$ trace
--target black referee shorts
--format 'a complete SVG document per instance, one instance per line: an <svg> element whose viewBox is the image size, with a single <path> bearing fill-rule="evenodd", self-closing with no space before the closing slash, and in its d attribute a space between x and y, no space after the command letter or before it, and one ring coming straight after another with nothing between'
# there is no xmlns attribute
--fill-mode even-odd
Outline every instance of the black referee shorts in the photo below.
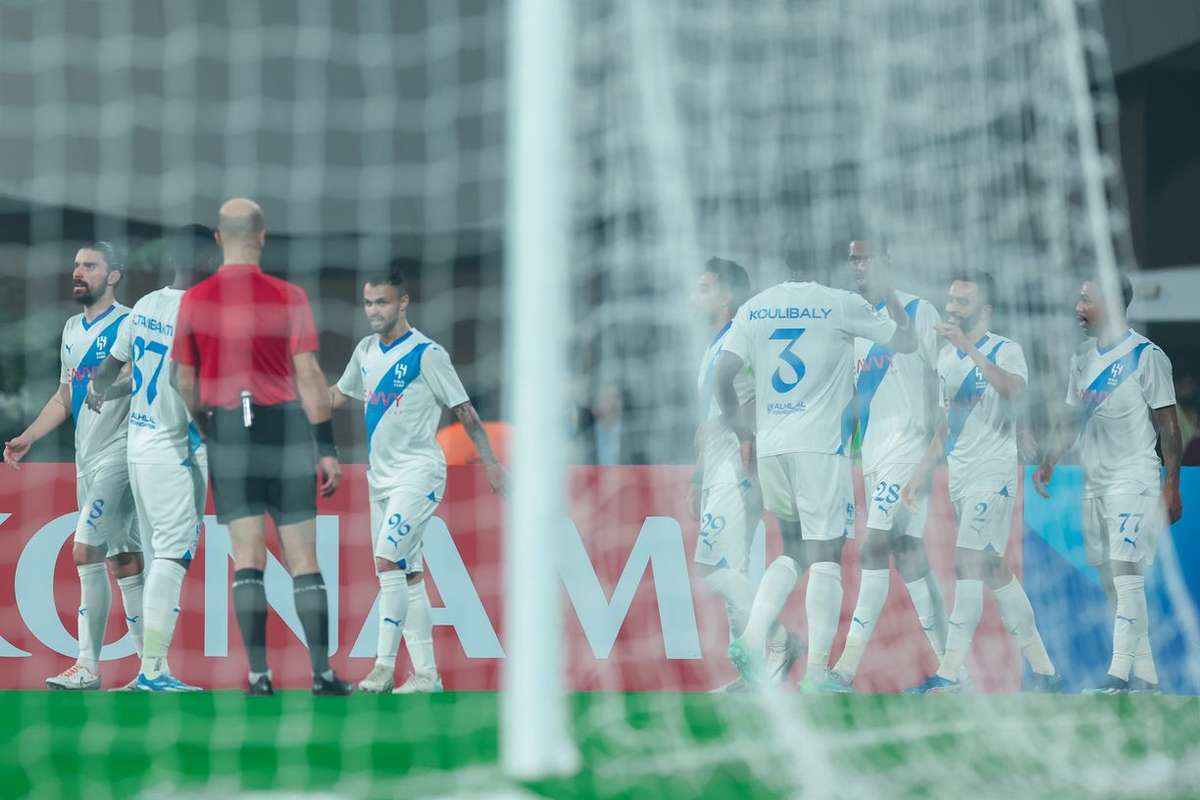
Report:
<svg viewBox="0 0 1200 800"><path fill-rule="evenodd" d="M316 452L307 417L297 403L287 403L273 406L252 406L253 422L249 428L244 427L242 410L216 409L209 418L207 444L209 469L218 521L225 524L237 519L269 513L277 525L295 524L314 518L316 513Z"/></svg>

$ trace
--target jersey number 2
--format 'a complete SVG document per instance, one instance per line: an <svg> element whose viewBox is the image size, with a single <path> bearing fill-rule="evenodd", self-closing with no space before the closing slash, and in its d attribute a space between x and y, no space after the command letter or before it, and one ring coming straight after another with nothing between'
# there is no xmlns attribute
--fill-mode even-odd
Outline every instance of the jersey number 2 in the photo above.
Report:
<svg viewBox="0 0 1200 800"><path fill-rule="evenodd" d="M795 388L801 381L805 375L806 369L804 362L792 349L798 340L805 332L806 328L777 328L771 334L769 339L775 341L786 341L787 344L780 353L779 357L791 370L794 374L794 380L789 381L785 379L782 366L777 368L772 377L772 385L776 392L784 394Z"/></svg>
<svg viewBox="0 0 1200 800"><path fill-rule="evenodd" d="M132 394L137 395L143 385L146 384L147 398L147 403L152 405L158 394L157 382L168 352L167 345L154 341L148 342L140 336L134 340L134 365L132 369ZM158 361L148 382L146 382L142 371L138 366L147 352L159 356Z"/></svg>

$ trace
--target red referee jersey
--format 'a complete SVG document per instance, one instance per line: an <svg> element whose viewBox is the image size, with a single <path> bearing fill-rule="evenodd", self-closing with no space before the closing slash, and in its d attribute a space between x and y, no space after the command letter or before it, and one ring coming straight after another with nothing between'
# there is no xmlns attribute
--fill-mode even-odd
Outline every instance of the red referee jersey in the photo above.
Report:
<svg viewBox="0 0 1200 800"><path fill-rule="evenodd" d="M319 349L311 308L305 291L297 285L264 274L257 264L225 264L215 274L184 292L177 319L172 355L177 362L197 368L201 403L209 407L239 407L241 391L249 390L256 405L275 405L296 399L292 355Z"/></svg>

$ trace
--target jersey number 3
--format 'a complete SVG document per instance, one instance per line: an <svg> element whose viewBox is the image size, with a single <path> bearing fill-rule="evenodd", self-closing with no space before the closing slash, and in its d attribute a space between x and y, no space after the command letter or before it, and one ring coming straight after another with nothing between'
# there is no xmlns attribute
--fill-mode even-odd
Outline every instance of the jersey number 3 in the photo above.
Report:
<svg viewBox="0 0 1200 800"><path fill-rule="evenodd" d="M132 371L132 394L137 395L144 383L146 387L148 404L152 404L157 396L157 382L169 350L165 344L154 341L148 342L140 336L134 340L134 365ZM148 382L138 365L147 353L158 355L158 361Z"/></svg>
<svg viewBox="0 0 1200 800"><path fill-rule="evenodd" d="M792 350L798 340L805 332L806 328L777 328L771 334L769 339L775 341L786 341L787 344L780 353L779 357L794 375L794 380L786 380L783 372L784 366L777 367L772 377L772 385L776 392L784 394L795 388L804 377L806 370L803 360Z"/></svg>

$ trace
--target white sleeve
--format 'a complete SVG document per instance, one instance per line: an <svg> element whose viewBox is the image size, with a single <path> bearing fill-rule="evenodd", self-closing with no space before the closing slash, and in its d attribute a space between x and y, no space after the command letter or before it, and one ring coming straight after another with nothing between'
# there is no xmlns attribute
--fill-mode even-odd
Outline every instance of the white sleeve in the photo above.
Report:
<svg viewBox="0 0 1200 800"><path fill-rule="evenodd" d="M445 407L453 408L470 400L450 360L448 353L441 347L432 343L424 353L421 360L421 374L429 384L436 399Z"/></svg>
<svg viewBox="0 0 1200 800"><path fill-rule="evenodd" d="M915 323L917 327L918 343L918 350L930 368L936 370L939 353L944 342L936 331L935 326L941 322L940 316L932 304L922 300L918 303Z"/></svg>
<svg viewBox="0 0 1200 800"><path fill-rule="evenodd" d="M109 355L123 362L128 363L132 358L132 319L133 313L131 311L120 325L116 340L109 352Z"/></svg>
<svg viewBox="0 0 1200 800"><path fill-rule="evenodd" d="M69 384L71 381L71 373L66 361L67 353L66 341L67 335L67 326L64 326L62 337L60 341L60 384Z"/></svg>
<svg viewBox="0 0 1200 800"><path fill-rule="evenodd" d="M343 373L336 384L336 388L345 396L361 401L365 401L366 395L362 381L359 352L361 348L361 344L354 349Z"/></svg>
<svg viewBox="0 0 1200 800"><path fill-rule="evenodd" d="M727 351L741 358L745 364L752 367L754 350L748 317L744 305L734 317L731 327L722 344L722 351Z"/></svg>
<svg viewBox="0 0 1200 800"><path fill-rule="evenodd" d="M1068 377L1065 401L1068 406L1074 407L1078 407L1080 404L1076 383L1081 374L1079 367L1080 355L1072 355L1068 365Z"/></svg>
<svg viewBox="0 0 1200 800"><path fill-rule="evenodd" d="M940 408L944 409L948 409L950 405L950 391L945 374L941 369L940 364L937 370L938 390L938 403Z"/></svg>
<svg viewBox="0 0 1200 800"><path fill-rule="evenodd" d="M1140 361L1136 375L1148 405L1153 409L1168 407L1176 404L1171 362L1161 349L1152 345L1144 354Z"/></svg>
<svg viewBox="0 0 1200 800"><path fill-rule="evenodd" d="M848 292L841 292L843 309L841 329L851 337L862 337L878 343L888 343L896 332L897 325L885 308L878 311L862 297Z"/></svg>
<svg viewBox="0 0 1200 800"><path fill-rule="evenodd" d="M999 367L1007 372L1018 376L1028 383L1028 369L1023 351L1019 344L1010 340L1003 343L998 351L996 362Z"/></svg>

